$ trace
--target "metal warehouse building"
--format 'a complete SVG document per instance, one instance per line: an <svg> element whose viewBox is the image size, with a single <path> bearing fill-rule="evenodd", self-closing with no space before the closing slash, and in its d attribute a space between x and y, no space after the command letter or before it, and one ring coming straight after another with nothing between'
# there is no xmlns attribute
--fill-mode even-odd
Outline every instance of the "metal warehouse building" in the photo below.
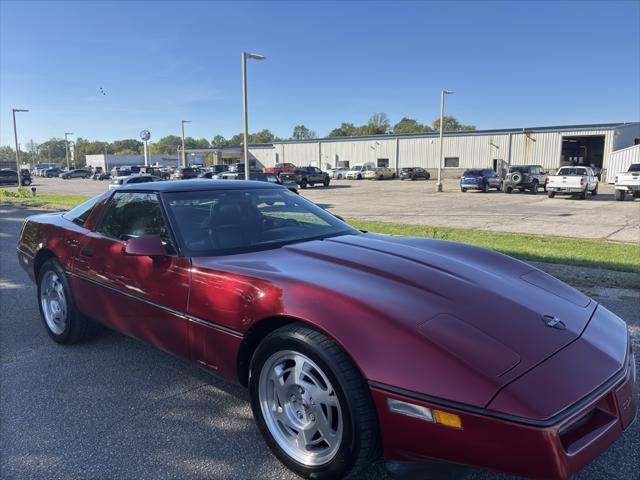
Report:
<svg viewBox="0 0 640 480"><path fill-rule="evenodd" d="M459 176L462 169L476 167L493 168L497 171L506 165L525 164L538 164L550 170L554 170L565 164L572 162L595 165L605 170L607 181L612 181L615 171L609 171L610 157L613 153L640 143L640 122L557 126L510 129L446 132L443 141L444 163L444 176ZM337 166L352 166L360 163L373 162L378 166L387 166L394 169L406 167L423 167L433 172L438 167L439 155L439 140L437 132L417 134L368 136L364 137L335 137L309 140L276 142L272 145L250 146L251 157L264 166L270 166L279 162L290 162L299 166L306 165L318 166L325 169Z"/></svg>

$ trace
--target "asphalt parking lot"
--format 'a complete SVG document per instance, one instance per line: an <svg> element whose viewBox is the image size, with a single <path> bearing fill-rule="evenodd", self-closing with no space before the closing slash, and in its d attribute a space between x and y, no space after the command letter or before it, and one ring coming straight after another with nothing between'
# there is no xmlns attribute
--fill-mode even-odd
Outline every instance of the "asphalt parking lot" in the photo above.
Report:
<svg viewBox="0 0 640 480"><path fill-rule="evenodd" d="M476 228L491 231L528 233L640 243L640 200L613 201L613 187L601 182L599 195L582 200L566 196L550 199L542 192L535 196L528 193L514 193L509 195L493 191L486 194L478 192L460 192L457 180L446 180L444 184L445 192L440 194L435 192L435 181L404 181L396 180L374 181L358 181L336 180L327 188L319 186L300 191L304 196L337 214L345 217L390 222L421 224L444 227ZM82 179L63 180L34 177L34 185L40 193L94 195L107 189L109 183Z"/></svg>
<svg viewBox="0 0 640 480"><path fill-rule="evenodd" d="M0 477L4 479L241 479L287 479L296 478L272 456L262 440L252 418L246 392L243 388L218 379L190 364L123 335L108 331L90 342L68 347L58 345L49 339L39 317L34 286L19 267L15 253L16 239L24 217L35 211L0 205L0 398ZM636 422L607 452L576 477L580 479L637 479L640 462L640 422ZM637 298L623 295L600 300L629 323L636 350L640 352L640 311ZM484 472L473 471L443 478L505 479L510 477ZM375 465L361 477L369 479L389 479L381 465ZM411 478L436 478L426 473Z"/></svg>

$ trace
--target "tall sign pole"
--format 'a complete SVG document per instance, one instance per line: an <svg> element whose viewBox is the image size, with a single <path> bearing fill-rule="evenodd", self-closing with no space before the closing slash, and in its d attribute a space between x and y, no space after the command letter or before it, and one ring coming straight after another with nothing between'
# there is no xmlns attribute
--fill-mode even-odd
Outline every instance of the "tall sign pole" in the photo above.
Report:
<svg viewBox="0 0 640 480"><path fill-rule="evenodd" d="M147 130L142 130L140 133L140 138L143 140L144 144L144 164L147 168L149 165L148 141L150 138L150 132Z"/></svg>

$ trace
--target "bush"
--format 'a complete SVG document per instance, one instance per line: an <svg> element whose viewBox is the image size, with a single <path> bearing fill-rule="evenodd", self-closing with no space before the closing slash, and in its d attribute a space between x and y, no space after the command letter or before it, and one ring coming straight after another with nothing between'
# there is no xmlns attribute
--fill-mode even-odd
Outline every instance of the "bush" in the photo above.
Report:
<svg viewBox="0 0 640 480"><path fill-rule="evenodd" d="M31 190L25 187L21 187L16 191L11 191L3 189L0 189L0 198L6 197L9 198L29 198L33 196Z"/></svg>

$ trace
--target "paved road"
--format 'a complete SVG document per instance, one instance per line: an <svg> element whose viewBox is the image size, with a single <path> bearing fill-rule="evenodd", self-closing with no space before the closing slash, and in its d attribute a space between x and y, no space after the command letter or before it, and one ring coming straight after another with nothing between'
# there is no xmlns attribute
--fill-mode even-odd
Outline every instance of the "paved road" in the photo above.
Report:
<svg viewBox="0 0 640 480"><path fill-rule="evenodd" d="M460 193L457 179L445 181L445 193L435 194L435 181L357 181L337 180L332 182L329 188L315 187L300 191L304 196L343 217L448 227L462 227L504 232L534 233L572 237L604 239L640 243L640 200L620 202L613 201L613 190L610 185L600 184L600 194L585 201L570 197L557 197L551 200L542 192L535 196L525 193L506 194L494 192L487 194L476 192ZM57 178L50 179L34 177L36 189L43 193L51 193L93 195L104 191L108 186L107 182L80 179L64 180Z"/></svg>
<svg viewBox="0 0 640 480"><path fill-rule="evenodd" d="M0 206L0 478L7 479L181 479L294 479L267 450L252 419L245 390L211 376L188 363L115 332L107 332L93 341L69 347L59 346L49 339L39 318L34 287L18 266L14 251L17 234L27 210ZM606 453L576 478L581 479L637 479L640 462L640 421ZM636 350L640 352L640 310L638 304L621 299L602 302L631 324ZM509 477L475 471L456 478L497 480ZM373 480L388 478L381 466L375 466L362 477ZM425 474L413 478L434 478Z"/></svg>

